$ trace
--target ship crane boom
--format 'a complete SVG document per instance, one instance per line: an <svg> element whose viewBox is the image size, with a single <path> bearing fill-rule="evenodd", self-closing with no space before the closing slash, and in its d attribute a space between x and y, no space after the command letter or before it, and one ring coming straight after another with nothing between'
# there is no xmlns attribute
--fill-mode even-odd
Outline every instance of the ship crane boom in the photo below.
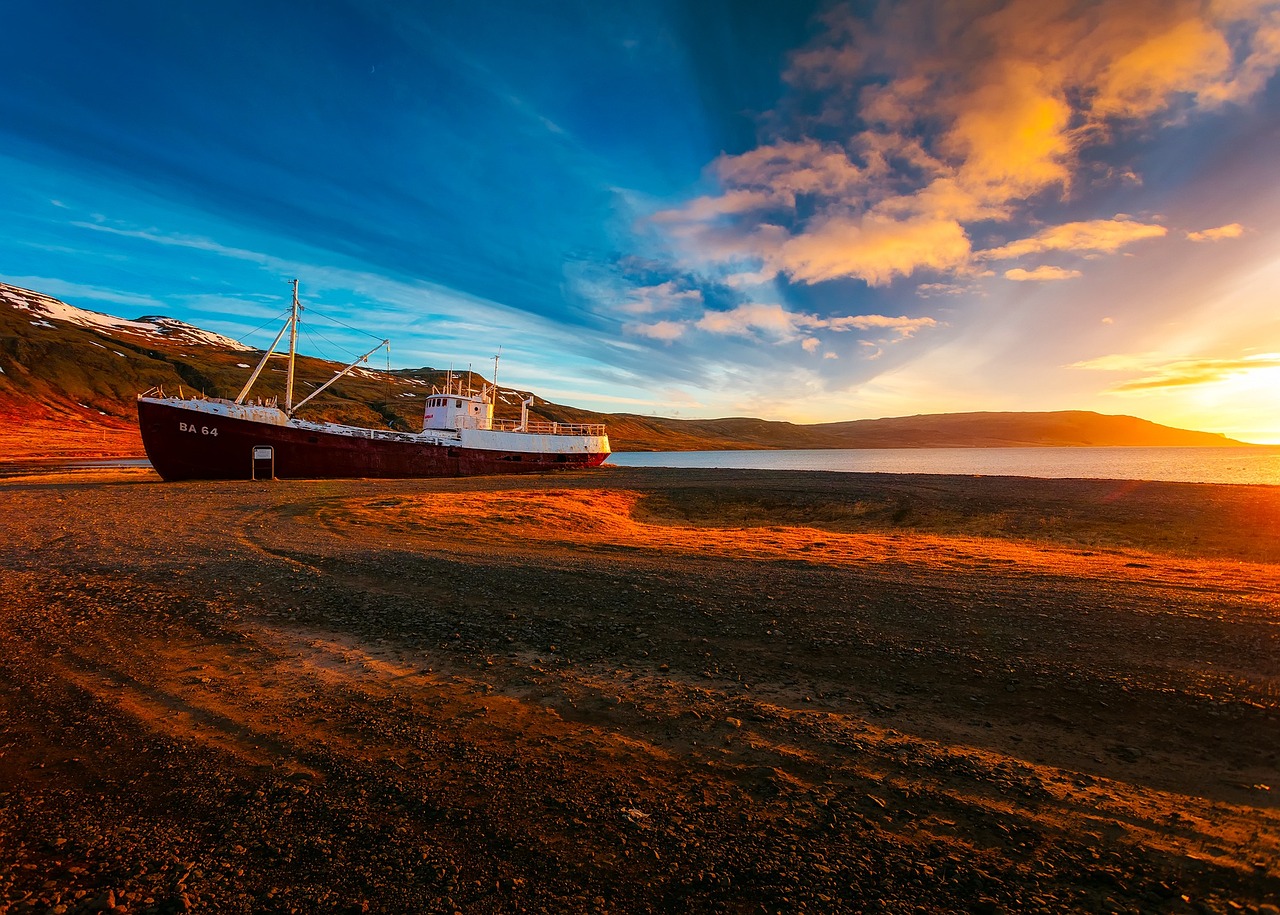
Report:
<svg viewBox="0 0 1280 915"><path fill-rule="evenodd" d="M361 363L367 362L369 357L375 352L383 347L389 345L389 340L385 339L349 364L330 379L297 404L287 411L291 417L308 402L344 376Z"/></svg>

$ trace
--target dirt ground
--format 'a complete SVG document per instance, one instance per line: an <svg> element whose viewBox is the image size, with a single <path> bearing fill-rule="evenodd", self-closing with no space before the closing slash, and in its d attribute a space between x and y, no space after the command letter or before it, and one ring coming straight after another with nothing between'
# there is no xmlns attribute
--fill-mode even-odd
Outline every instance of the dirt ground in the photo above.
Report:
<svg viewBox="0 0 1280 915"><path fill-rule="evenodd" d="M110 420L97 417L91 422L81 417L73 419L65 417L32 417L28 411L9 408L0 403L0 471L20 465L53 468L83 461L88 462L114 458L142 459L146 457L137 425L124 420Z"/></svg>
<svg viewBox="0 0 1280 915"><path fill-rule="evenodd" d="M0 912L1239 912L1280 912L1280 487L609 468L590 474L473 480L162 484L147 470L0 477Z"/></svg>

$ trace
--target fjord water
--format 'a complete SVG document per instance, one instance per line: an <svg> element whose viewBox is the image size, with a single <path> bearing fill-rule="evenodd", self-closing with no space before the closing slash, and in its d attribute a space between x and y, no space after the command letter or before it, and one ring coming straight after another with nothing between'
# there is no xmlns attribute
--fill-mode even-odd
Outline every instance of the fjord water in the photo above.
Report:
<svg viewBox="0 0 1280 915"><path fill-rule="evenodd" d="M1050 478L1079 478L1280 485L1280 445L1239 447L1047 447L773 450L682 452L624 452L611 455L610 463L631 467L708 468L981 475Z"/></svg>

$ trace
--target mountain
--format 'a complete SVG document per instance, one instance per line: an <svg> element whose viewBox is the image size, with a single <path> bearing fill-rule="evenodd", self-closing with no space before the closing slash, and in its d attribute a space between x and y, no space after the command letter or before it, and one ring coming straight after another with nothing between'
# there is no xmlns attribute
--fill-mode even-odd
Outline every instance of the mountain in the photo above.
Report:
<svg viewBox="0 0 1280 915"><path fill-rule="evenodd" d="M30 459L142 455L134 403L137 394L152 388L230 398L237 395L262 351L169 317L148 316L127 320L81 309L37 292L0 284L0 462ZM1132 417L1085 412L944 414L817 424L797 424L748 418L681 420L626 414L602 414L551 403L535 396L530 415L546 421L607 423L614 450L703 450L777 448L846 448L1130 445L1242 445L1219 435L1170 428ZM335 384L304 413L311 418L369 426L419 430L423 396L446 381L446 372L425 367L387 372L359 368ZM296 390L298 398L323 383L341 366L321 359L298 357ZM282 356L259 379L254 396L283 396L285 370ZM517 418L525 392L501 388L496 413L501 417Z"/></svg>

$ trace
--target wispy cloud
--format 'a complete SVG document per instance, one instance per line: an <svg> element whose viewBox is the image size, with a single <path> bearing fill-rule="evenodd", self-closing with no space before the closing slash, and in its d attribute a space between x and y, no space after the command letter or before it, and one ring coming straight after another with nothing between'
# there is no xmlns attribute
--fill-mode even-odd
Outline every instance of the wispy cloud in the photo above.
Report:
<svg viewBox="0 0 1280 915"><path fill-rule="evenodd" d="M669 280L664 283L632 289L627 299L618 306L618 310L630 314L639 315L677 311L692 306L701 306L703 299L702 293L699 289L681 288L675 280Z"/></svg>
<svg viewBox="0 0 1280 915"><path fill-rule="evenodd" d="M1055 266L1043 265L1030 270L1019 268L1012 268L1004 272L1004 278L1014 281L1053 281L1077 278L1082 275L1079 270L1067 269Z"/></svg>
<svg viewBox="0 0 1280 915"><path fill-rule="evenodd" d="M528 326L540 323L532 316L521 313L497 303L424 281L402 281L377 273L314 264L299 260L276 257L246 248L231 246L204 237L95 222L73 222L74 227L161 246L184 248L213 256L254 264L283 277L302 277L307 287L314 291L357 292L360 296L391 307L375 316L381 326L391 330L413 324L427 314L448 314L465 318L479 326L484 320Z"/></svg>
<svg viewBox="0 0 1280 915"><path fill-rule="evenodd" d="M167 306L162 302L151 297L103 287L75 283L48 277L24 276L0 276L0 280L8 284L37 291L63 300L73 305L77 300L87 300L144 309L153 314L164 314Z"/></svg>
<svg viewBox="0 0 1280 915"><path fill-rule="evenodd" d="M745 303L733 309L725 311L708 311L696 324L697 328L711 333L745 335L758 331L781 340L791 339L796 336L799 316L791 313L778 304Z"/></svg>
<svg viewBox="0 0 1280 915"><path fill-rule="evenodd" d="M934 318L928 317L911 318L904 316L894 317L872 314L821 319L803 315L805 326L821 327L839 331L854 329L882 329L891 330L903 337L910 337L921 329L935 327L938 323Z"/></svg>
<svg viewBox="0 0 1280 915"><path fill-rule="evenodd" d="M945 283L921 283L916 288L916 295L922 298L928 298L940 296L953 296L971 293L979 292L980 288L971 284Z"/></svg>
<svg viewBox="0 0 1280 915"><path fill-rule="evenodd" d="M1122 216L1116 218L1074 222L1049 227L1032 236L999 247L978 252L977 257L986 260L1002 260L1051 251L1113 253L1121 248L1140 240L1164 237L1168 230L1162 225L1138 222Z"/></svg>
<svg viewBox="0 0 1280 915"><path fill-rule="evenodd" d="M660 321L651 324L635 323L623 324L623 331L627 333L669 343L681 337L686 329L686 325L682 323L673 321Z"/></svg>
<svg viewBox="0 0 1280 915"><path fill-rule="evenodd" d="M1199 231L1191 231L1186 234L1187 239L1194 242L1215 241L1240 237L1244 231L1244 227L1237 222Z"/></svg>
<svg viewBox="0 0 1280 915"><path fill-rule="evenodd" d="M841 333L856 331L888 331L891 340L907 339L923 329L937 327L938 321L931 317L890 316L874 314L823 317L815 314L791 311L776 303L747 302L730 309L704 311L699 318L685 321L661 321L650 324L633 323L624 326L625 332L668 342L681 338L689 331L747 337L760 336L775 342L790 342L799 339L803 349L813 353L821 344L821 339L813 335L820 330Z"/></svg>
<svg viewBox="0 0 1280 915"><path fill-rule="evenodd" d="M296 267L295 263L246 249L223 245L210 239L180 234L168 234L154 230L117 226L102 222L75 221L70 224L74 227L130 239L149 242L159 245L185 248L248 262L275 269Z"/></svg>
<svg viewBox="0 0 1280 915"><path fill-rule="evenodd" d="M1170 360L1154 354L1115 354L1075 363L1070 368L1112 372L1136 373L1138 377L1126 380L1109 388L1112 393L1136 392L1212 384L1262 370L1280 368L1280 353L1261 353L1232 358L1193 358Z"/></svg>

